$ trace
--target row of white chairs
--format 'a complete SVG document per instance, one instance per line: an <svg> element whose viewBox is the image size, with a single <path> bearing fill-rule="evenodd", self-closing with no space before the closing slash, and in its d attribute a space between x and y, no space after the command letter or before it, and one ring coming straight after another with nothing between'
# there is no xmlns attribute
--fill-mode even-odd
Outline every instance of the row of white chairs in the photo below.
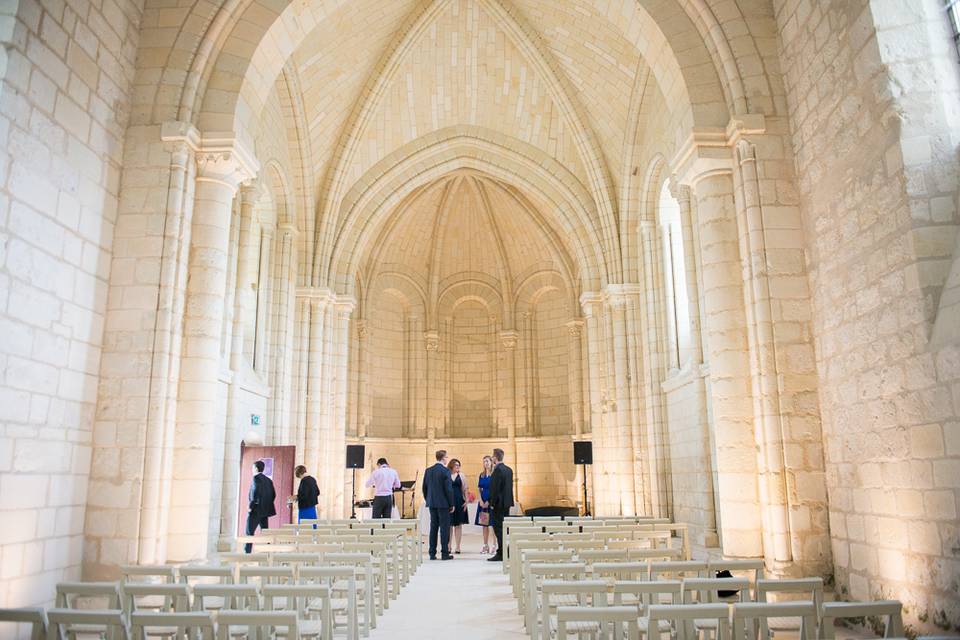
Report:
<svg viewBox="0 0 960 640"><path fill-rule="evenodd" d="M767 639L771 637L769 630L776 620L787 618L797 618L801 621L798 636L799 640L813 638L834 639L834 622L839 619L860 618L868 616L886 618L884 638L902 638L904 633L901 614L901 603L897 601L885 601L865 603L825 603L819 610L811 600L771 603L741 602L729 606L725 604L649 605L640 615L636 606L559 606L556 615L556 640L566 640L572 632L580 637L586 633L603 638L616 638L620 640L638 640L642 637L661 638L665 633L675 640L694 640L699 637L695 624L709 622L714 630L710 635L717 640Z"/></svg>
<svg viewBox="0 0 960 640"><path fill-rule="evenodd" d="M79 633L89 635L92 629L103 630L92 632L110 640L143 640L159 637L169 640L230 640L240 637L250 640L266 640L270 638L323 638L321 631L305 623L296 611L246 611L225 610L217 612L137 612L126 618L120 611L108 610L32 609L0 609L0 622L30 624L30 640L64 640L75 637Z"/></svg>

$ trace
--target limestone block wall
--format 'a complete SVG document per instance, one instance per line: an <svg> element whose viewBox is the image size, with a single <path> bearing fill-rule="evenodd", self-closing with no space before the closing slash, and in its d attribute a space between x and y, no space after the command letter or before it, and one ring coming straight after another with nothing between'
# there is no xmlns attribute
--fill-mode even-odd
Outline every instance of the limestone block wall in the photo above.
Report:
<svg viewBox="0 0 960 640"><path fill-rule="evenodd" d="M5 408L0 430L0 515L6 524L0 537L0 608L50 603L57 580L79 579L89 470L93 466L118 466L122 462L114 453L90 459L107 290L117 211L123 137L127 124L142 2L131 0L59 2L8 2L0 11L0 231L3 249L0 253L0 367L0 402Z"/></svg>
<svg viewBox="0 0 960 640"><path fill-rule="evenodd" d="M776 0L775 4L807 239L827 471L831 538L838 594L853 599L891 597L904 600L910 631L958 631L960 620L957 508L960 495L960 449L957 436L960 411L960 353L956 342L930 343L939 297L948 273L957 229L957 59L942 2L815 2Z"/></svg>

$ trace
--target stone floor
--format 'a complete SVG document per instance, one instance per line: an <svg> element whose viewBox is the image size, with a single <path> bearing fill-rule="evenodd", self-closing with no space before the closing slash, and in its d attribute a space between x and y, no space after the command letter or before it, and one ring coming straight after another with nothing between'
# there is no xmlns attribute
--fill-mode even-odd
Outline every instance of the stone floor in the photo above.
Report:
<svg viewBox="0 0 960 640"><path fill-rule="evenodd" d="M484 555L477 553L483 544L479 535L465 532L461 548L463 552L452 561L425 561L407 586L402 589L397 599L391 602L390 607L378 621L378 628L371 633L370 640L491 640L528 638L523 629L521 616L517 613L516 602L510 592L507 576L503 574L499 563L487 563Z"/></svg>

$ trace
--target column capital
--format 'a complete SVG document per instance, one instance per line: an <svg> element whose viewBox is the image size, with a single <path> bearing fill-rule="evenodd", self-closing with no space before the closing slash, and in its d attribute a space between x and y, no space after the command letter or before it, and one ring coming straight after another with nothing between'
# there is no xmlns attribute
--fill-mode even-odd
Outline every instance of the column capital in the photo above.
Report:
<svg viewBox="0 0 960 640"><path fill-rule="evenodd" d="M505 349L510 350L516 348L519 338L519 332L515 330L506 330L500 332L499 335L501 343Z"/></svg>
<svg viewBox="0 0 960 640"><path fill-rule="evenodd" d="M350 316L356 307L356 300L353 296L341 294L337 294L333 296L331 303L334 310L338 313L345 316Z"/></svg>
<svg viewBox="0 0 960 640"><path fill-rule="evenodd" d="M601 311L603 300L603 296L601 292L585 292L578 298L585 318L590 319L599 315Z"/></svg>
<svg viewBox="0 0 960 640"><path fill-rule="evenodd" d="M296 298L306 299L312 303L321 306L325 306L334 302L335 296L330 289L323 287L297 287L296 292Z"/></svg>
<svg viewBox="0 0 960 640"><path fill-rule="evenodd" d="M584 319L577 318L568 322L564 325L567 329L569 336L573 337L577 337L581 335L584 324Z"/></svg>
<svg viewBox="0 0 960 640"><path fill-rule="evenodd" d="M435 331L426 331L424 333L425 347L427 352L439 352L440 340L439 332Z"/></svg>
<svg viewBox="0 0 960 640"><path fill-rule="evenodd" d="M204 134L195 128L192 124L180 121L169 121L161 124L161 141L183 145L193 151L197 164L197 180L220 183L236 191L240 184L255 177L259 170L259 163L253 153L231 132L216 132Z"/></svg>
<svg viewBox="0 0 960 640"><path fill-rule="evenodd" d="M761 114L739 114L731 119L726 127L702 128L694 128L670 163L671 172L679 183L692 186L702 179L715 175L732 173L734 159L732 149L741 138L746 135L762 134L766 132L765 117Z"/></svg>
<svg viewBox="0 0 960 640"><path fill-rule="evenodd" d="M362 341L369 337L370 333L369 324L366 319L357 319L356 322L357 336L358 340Z"/></svg>
<svg viewBox="0 0 960 640"><path fill-rule="evenodd" d="M609 284L604 288L602 299L608 305L614 307L620 307L625 305L630 297L640 296L644 288L638 283L619 283L617 284Z"/></svg>

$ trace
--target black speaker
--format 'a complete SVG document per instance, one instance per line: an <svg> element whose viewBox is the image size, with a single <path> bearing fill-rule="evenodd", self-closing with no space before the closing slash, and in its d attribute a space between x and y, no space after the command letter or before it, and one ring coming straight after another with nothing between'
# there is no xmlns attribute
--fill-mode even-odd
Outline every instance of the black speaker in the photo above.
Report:
<svg viewBox="0 0 960 640"><path fill-rule="evenodd" d="M574 465L587 464L592 464L592 441L576 441L573 443L574 461Z"/></svg>
<svg viewBox="0 0 960 640"><path fill-rule="evenodd" d="M363 445L347 445L346 450L346 469L364 469L365 446Z"/></svg>

